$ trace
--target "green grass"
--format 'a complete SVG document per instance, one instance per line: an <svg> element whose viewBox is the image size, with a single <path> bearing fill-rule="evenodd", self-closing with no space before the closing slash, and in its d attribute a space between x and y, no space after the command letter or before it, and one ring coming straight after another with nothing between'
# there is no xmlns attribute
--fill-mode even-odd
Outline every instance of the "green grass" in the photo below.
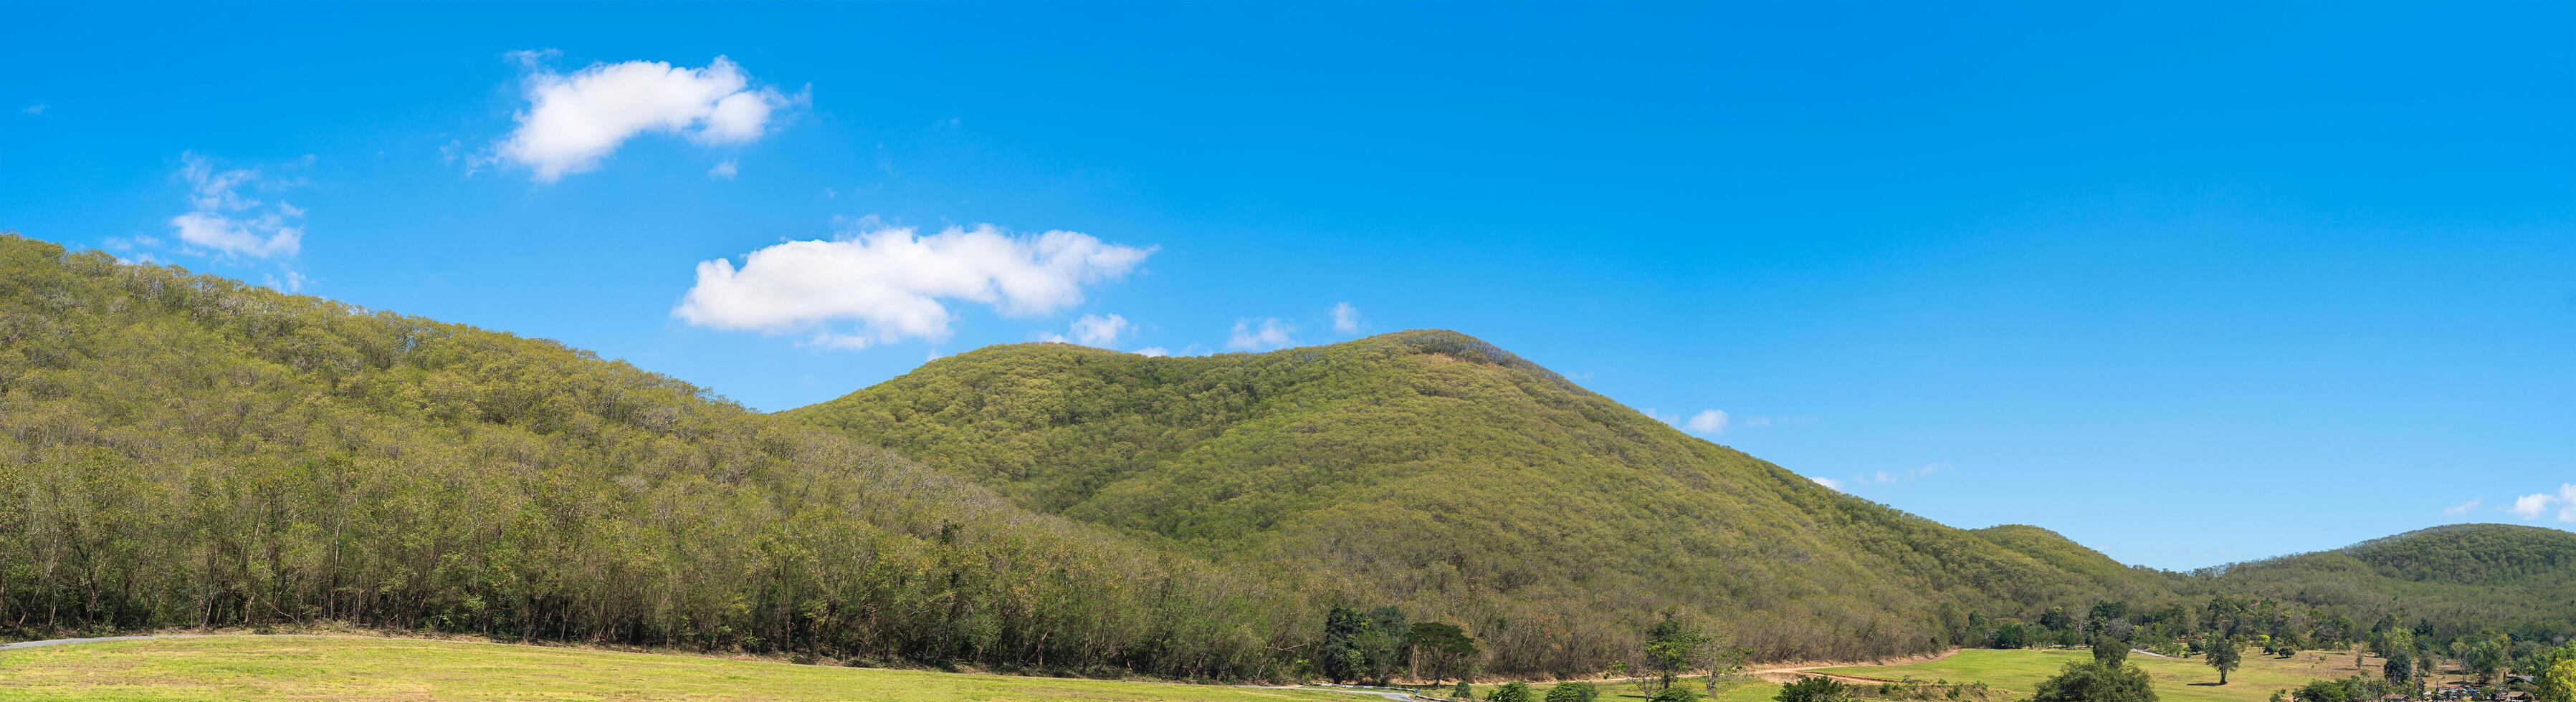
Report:
<svg viewBox="0 0 2576 702"><path fill-rule="evenodd" d="M2313 680L2347 677L2357 672L2350 652L2305 651L2289 659L2279 659L2249 649L2240 669L2230 674L2227 686L2217 686L2217 672L2205 665L2202 658L2160 658L2134 653L2128 659L2149 673L2162 702L2263 702L2275 690L2294 688ZM1940 660L1890 666L1859 666L1822 669L1818 672L1891 679L1946 680L1955 683L1981 681L1996 689L2002 700L2027 696L2041 680L2054 676L2068 662L2090 659L2090 651L2067 649L1993 650L1969 649ZM2376 658L2365 662L2372 671L2380 665Z"/></svg>
<svg viewBox="0 0 2576 702"><path fill-rule="evenodd" d="M1744 680L1722 683L1717 696L1701 698L1714 702L1768 702L1778 692L1778 685L1755 679ZM1603 700L1646 699L1649 695L1636 681L1606 682L1595 681ZM1472 690L1479 700L1490 693L1502 683L1473 684ZM1538 697L1542 697L1559 683L1549 682L1527 683ZM1701 678L1683 678L1678 684L1696 691L1703 691ZM1447 685L1428 690L1430 696L1446 698L1451 688Z"/></svg>
<svg viewBox="0 0 2576 702"><path fill-rule="evenodd" d="M889 700L932 702L1077 700L1192 701L1367 700L1353 694L1146 682L1085 680L804 665L679 654L632 653L575 648L334 636L226 636L66 645L0 652L0 699L167 700L294 698L632 700L636 699Z"/></svg>

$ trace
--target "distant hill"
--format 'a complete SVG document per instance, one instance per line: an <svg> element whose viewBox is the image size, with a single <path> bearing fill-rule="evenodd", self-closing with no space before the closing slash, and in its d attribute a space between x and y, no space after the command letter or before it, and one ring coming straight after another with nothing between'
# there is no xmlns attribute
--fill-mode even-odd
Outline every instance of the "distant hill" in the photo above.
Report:
<svg viewBox="0 0 2576 702"><path fill-rule="evenodd" d="M1319 608L1265 581L1127 540L1100 528L1026 511L971 483L825 432L748 411L686 384L557 344L297 296L0 234L0 637L174 626L246 626L327 620L507 637L773 651L826 658L1245 678L1267 675L1318 628Z"/></svg>
<svg viewBox="0 0 2576 702"><path fill-rule="evenodd" d="M2242 592L2337 609L2365 623L2386 616L2405 626L2427 625L2442 639L2492 628L2526 641L2550 641L2576 636L2576 533L2551 528L2498 524L2464 524L2419 530L2338 549L2236 564L2200 573L2221 591Z"/></svg>
<svg viewBox="0 0 2576 702"><path fill-rule="evenodd" d="M1062 344L1001 345L948 357L849 396L785 414L968 476L1030 508L1151 537L1222 561L1278 564L1335 577L1338 591L1364 603L1399 603L1421 616L1463 621L1491 643L1501 670L1595 670L1635 647L1639 630L1661 612L1684 612L1719 622L1726 638L1772 657L1853 658L1932 649L1961 639L1970 613L2026 617L2053 605L2080 609L2109 592L2156 593L2163 587L2088 550L2007 531L1988 535L1959 530L1835 491L1746 454L1689 436L1478 339L1449 331L1410 331L1320 347L1190 358L1155 358Z"/></svg>

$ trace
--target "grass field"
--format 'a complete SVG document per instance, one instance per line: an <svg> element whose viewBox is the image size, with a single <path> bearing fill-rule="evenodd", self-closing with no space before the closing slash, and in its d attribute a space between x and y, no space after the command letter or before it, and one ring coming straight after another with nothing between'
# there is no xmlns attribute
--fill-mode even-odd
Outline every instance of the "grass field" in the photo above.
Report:
<svg viewBox="0 0 2576 702"><path fill-rule="evenodd" d="M1094 700L1252 702L1287 700L1369 700L1378 698L1342 693L1142 682L1082 680L802 665L679 654L632 653L572 648L342 636L251 636L247 635L63 645L0 652L0 699L162 700L265 699L613 699L902 700L908 702Z"/></svg>
<svg viewBox="0 0 2576 702"><path fill-rule="evenodd" d="M1778 692L1778 684L1759 680L1748 679L1722 684L1717 696L1702 698L1714 702L1768 702ZM1596 682L1603 700L1644 699L1649 696L1636 682ZM1499 687L1499 683L1472 685L1472 690L1480 699ZM1558 683L1546 682L1528 683L1538 697L1542 697ZM1703 690L1700 678L1686 678L1680 684L1696 691ZM1450 688L1443 687L1430 691L1431 696L1446 698Z"/></svg>
<svg viewBox="0 0 2576 702"><path fill-rule="evenodd" d="M2257 650L2248 650L2240 669L2230 674L2227 686L2217 686L2217 672L2205 665L2202 658L2160 658L2135 653L2128 658L2150 674L2159 698L2165 702L2264 702L2272 691L2297 687L2312 680L2343 678L2357 673L2351 652L2307 651L2285 660L2266 655ZM1940 660L1890 666L1859 666L1822 669L1818 672L1892 679L1912 678L1956 682L1983 681L2007 699L2028 696L2038 682L2054 675L2067 663L2091 658L2088 650L2058 649L1995 650L1970 648ZM2383 661L2372 657L2364 662L2374 672Z"/></svg>

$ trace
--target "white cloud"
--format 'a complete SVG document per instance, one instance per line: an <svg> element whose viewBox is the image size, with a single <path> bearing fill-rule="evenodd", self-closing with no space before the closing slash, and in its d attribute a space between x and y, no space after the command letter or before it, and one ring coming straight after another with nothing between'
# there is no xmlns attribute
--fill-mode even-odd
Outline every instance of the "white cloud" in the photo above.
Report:
<svg viewBox="0 0 2576 702"><path fill-rule="evenodd" d="M1070 334L1041 333L1037 335L1038 340L1105 348L1112 346L1120 337L1132 333L1132 325L1122 316L1114 314L1105 316L1087 313L1070 324Z"/></svg>
<svg viewBox="0 0 2576 702"><path fill-rule="evenodd" d="M1874 483L1881 484L1922 479L1938 473L1954 471L1956 466L1945 462L1933 462L1902 471L1882 470L1854 477L1855 481L1863 483Z"/></svg>
<svg viewBox="0 0 2576 702"><path fill-rule="evenodd" d="M188 183L190 211L168 220L178 240L188 245L211 250L218 255L257 258L294 255L299 251L305 211L283 201L271 204L244 194L244 190L279 189L288 184L263 177L257 169L218 170L210 160L191 152L182 154L182 167L176 176Z"/></svg>
<svg viewBox="0 0 2576 702"><path fill-rule="evenodd" d="M1357 309L1348 302L1339 302L1332 310L1333 327L1336 332L1345 333L1353 333L1359 330L1361 316Z"/></svg>
<svg viewBox="0 0 2576 702"><path fill-rule="evenodd" d="M29 115L42 115L49 106L44 103L37 103L21 109L21 113Z"/></svg>
<svg viewBox="0 0 2576 702"><path fill-rule="evenodd" d="M1691 416L1683 426L1688 431L1695 433L1706 434L1721 433L1726 429L1729 423L1729 418L1726 412L1713 409L1705 409Z"/></svg>
<svg viewBox="0 0 2576 702"><path fill-rule="evenodd" d="M1027 316L1051 313L1082 302L1084 285L1122 278L1154 250L1113 244L1080 232L1052 231L1033 237L1011 235L991 225L949 229L924 237L911 227L881 227L867 217L856 230L829 240L793 240L750 252L739 267L727 258L698 263L695 283L672 314L696 326L768 333L811 333L806 344L848 349L915 338L935 340L947 338L954 316L943 301L956 300L988 304L1004 315Z"/></svg>
<svg viewBox="0 0 2576 702"><path fill-rule="evenodd" d="M1810 477L1811 480L1828 488L1839 491L1843 490L1843 483L1836 479L1821 477Z"/></svg>
<svg viewBox="0 0 2576 702"><path fill-rule="evenodd" d="M2543 493L2535 493L2517 498L2508 511L2526 520L2538 518L2553 503L2557 501L2559 497Z"/></svg>
<svg viewBox="0 0 2576 702"><path fill-rule="evenodd" d="M2557 515L2558 520L2564 522L2576 522L2576 484L2563 484L2560 491L2559 502L2561 508Z"/></svg>
<svg viewBox="0 0 2576 702"><path fill-rule="evenodd" d="M2443 509L2442 513L2447 516L2456 516L2472 512L2483 505L2483 498L2474 498L2465 502Z"/></svg>
<svg viewBox="0 0 2576 702"><path fill-rule="evenodd" d="M499 157L532 169L535 181L552 182L565 175L593 170L626 140L647 132L678 134L708 146L752 142L764 135L775 111L791 105L791 99L772 87L752 87L750 77L730 59L719 55L706 68L688 68L657 61L630 61L612 64L595 63L572 74L561 74L537 65L547 54L520 52L512 55L528 65L525 94L529 106L516 114L517 128L496 146Z"/></svg>
<svg viewBox="0 0 2576 702"><path fill-rule="evenodd" d="M1296 343L1290 335L1296 330L1278 318L1266 318L1258 321L1257 326L1253 319L1240 319L1234 324L1226 348L1241 350L1260 350L1282 348Z"/></svg>
<svg viewBox="0 0 2576 702"><path fill-rule="evenodd" d="M1071 328L1073 341L1082 345L1105 347L1133 331L1130 323L1120 315L1113 314L1105 316L1086 314L1072 323Z"/></svg>
<svg viewBox="0 0 2576 702"><path fill-rule="evenodd" d="M737 161L732 159L728 159L718 163L707 172L709 176L722 179L732 179L738 174Z"/></svg>
<svg viewBox="0 0 2576 702"><path fill-rule="evenodd" d="M1132 352L1139 355L1149 357L1166 357L1171 355L1169 351L1163 347L1157 346L1138 349Z"/></svg>

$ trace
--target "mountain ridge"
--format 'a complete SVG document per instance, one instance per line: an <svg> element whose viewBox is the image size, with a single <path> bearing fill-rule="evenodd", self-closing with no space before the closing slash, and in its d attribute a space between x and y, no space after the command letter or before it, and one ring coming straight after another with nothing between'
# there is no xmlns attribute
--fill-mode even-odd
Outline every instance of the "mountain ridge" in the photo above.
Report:
<svg viewBox="0 0 2576 702"><path fill-rule="evenodd" d="M1659 610L1696 610L1760 652L1783 657L1863 657L1928 649L1962 640L1970 613L2030 617L2049 607L2083 607L2091 596L2066 583L2093 581L1987 539L1846 494L1728 447L1691 437L1475 337L1444 330L1414 330L1315 347L1185 358L1152 358L1057 344L1011 344L948 357L846 397L781 413L972 477L1031 508L1166 540L1212 557L1296 564L1366 575L1340 589L1348 596L1406 603L1438 616L1470 620L1486 630L1555 618L1532 637L1578 642L1510 665L1546 669L1601 664L1595 651L1621 648ZM1595 620L1561 613L1612 611Z"/></svg>

